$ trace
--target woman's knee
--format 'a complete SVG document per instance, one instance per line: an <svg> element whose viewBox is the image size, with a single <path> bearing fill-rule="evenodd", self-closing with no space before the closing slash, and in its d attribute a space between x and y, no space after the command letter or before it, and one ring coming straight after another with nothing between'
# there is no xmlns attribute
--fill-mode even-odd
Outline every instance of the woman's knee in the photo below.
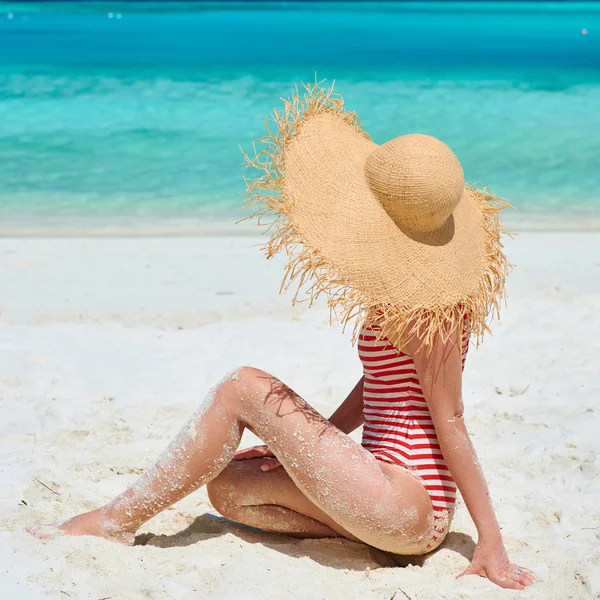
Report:
<svg viewBox="0 0 600 600"><path fill-rule="evenodd" d="M234 468L235 464L233 461L220 474L206 485L208 496L213 507L224 516L231 517L236 513L235 509L239 504L238 491L235 482Z"/></svg>
<svg viewBox="0 0 600 600"><path fill-rule="evenodd" d="M243 413L241 407L253 403L253 400L264 397L265 382L270 376L263 371L247 366L242 366L228 373L213 387L209 393L209 397L214 401L218 401L220 404L233 407L235 412L239 414Z"/></svg>
<svg viewBox="0 0 600 600"><path fill-rule="evenodd" d="M245 406L252 405L256 402L262 403L272 390L276 380L273 376L262 370L248 366L242 366L230 373L223 382L223 385L231 386L234 391L234 397Z"/></svg>
<svg viewBox="0 0 600 600"><path fill-rule="evenodd" d="M255 384L260 381L271 377L269 374L262 370L249 366L241 366L231 372L225 379L241 385Z"/></svg>

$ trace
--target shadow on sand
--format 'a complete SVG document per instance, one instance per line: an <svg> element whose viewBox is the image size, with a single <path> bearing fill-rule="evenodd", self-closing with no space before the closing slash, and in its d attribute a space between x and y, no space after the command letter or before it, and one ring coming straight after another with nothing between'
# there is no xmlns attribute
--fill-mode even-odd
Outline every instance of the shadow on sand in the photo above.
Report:
<svg viewBox="0 0 600 600"><path fill-rule="evenodd" d="M476 545L473 539L467 534L450 532L440 548L430 554L419 556L405 556L388 553L344 538L302 539L285 535L270 533L230 521L207 513L198 517L185 529L172 535L157 535L146 533L136 536L135 545L149 545L161 548L183 547L199 543L205 540L229 534L235 535L248 543L257 544L293 557L307 557L322 565L335 568L361 571L367 568L386 568L405 567L410 565L423 566L431 556L441 549L446 549L458 553L470 561Z"/></svg>

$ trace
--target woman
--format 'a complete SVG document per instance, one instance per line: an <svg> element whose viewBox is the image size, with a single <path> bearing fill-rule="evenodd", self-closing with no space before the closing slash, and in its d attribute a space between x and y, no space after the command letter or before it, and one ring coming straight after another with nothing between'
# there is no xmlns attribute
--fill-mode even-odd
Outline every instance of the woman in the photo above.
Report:
<svg viewBox="0 0 600 600"><path fill-rule="evenodd" d="M310 300L323 293L343 324L355 319L359 327L358 346L365 373L328 421L276 377L247 366L227 375L211 392L164 453L130 488L101 508L69 519L50 532L44 527L29 530L36 535L96 535L131 544L141 524L204 484L214 507L227 518L269 531L305 537L343 536L398 554L424 554L440 546L450 528L458 487L478 530L479 540L470 566L462 574L478 574L505 588L522 589L535 581L530 571L509 562L483 475L464 424L461 391L462 370L470 337L480 338L487 329L486 318L502 299L508 265L500 243L499 203L491 195L465 186L461 164L449 148L433 137L407 134L378 147L361 129L355 114L344 112L343 102L329 90L309 86L303 101L296 95L276 117L277 131L264 140L266 148L249 163L264 172L248 185L252 201L263 204L258 214L276 216L266 250L269 257L284 249L289 257L283 287L298 282L298 292L311 280ZM235 453L245 427L256 433L266 444ZM362 444L356 444L347 434L364 424Z"/></svg>

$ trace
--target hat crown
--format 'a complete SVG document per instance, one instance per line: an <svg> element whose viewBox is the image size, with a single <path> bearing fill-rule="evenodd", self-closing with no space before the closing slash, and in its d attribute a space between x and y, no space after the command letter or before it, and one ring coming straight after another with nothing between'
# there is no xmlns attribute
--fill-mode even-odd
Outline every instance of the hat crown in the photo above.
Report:
<svg viewBox="0 0 600 600"><path fill-rule="evenodd" d="M400 228L420 232L428 232L436 230L443 226L458 204L464 192L464 173L459 160L448 146L432 136L421 134L410 134L398 137L380 146L368 157L365 167L365 175L371 189L387 213Z"/></svg>

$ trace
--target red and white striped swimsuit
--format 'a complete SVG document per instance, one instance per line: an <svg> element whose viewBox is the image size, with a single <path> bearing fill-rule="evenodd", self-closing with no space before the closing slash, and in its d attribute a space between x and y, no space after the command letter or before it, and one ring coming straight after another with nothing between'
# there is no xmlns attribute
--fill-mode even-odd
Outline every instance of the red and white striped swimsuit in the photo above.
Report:
<svg viewBox="0 0 600 600"><path fill-rule="evenodd" d="M385 338L378 339L380 327L365 325L360 332L358 348L364 371L364 386L363 403L364 421L362 445L379 460L400 465L406 468L422 482L431 499L434 512L434 536L427 549L435 547L449 527L450 517L456 501L456 486L443 457L428 407L420 384L412 357L399 351ZM468 349L469 337L465 332L462 338L462 354L463 370Z"/></svg>

